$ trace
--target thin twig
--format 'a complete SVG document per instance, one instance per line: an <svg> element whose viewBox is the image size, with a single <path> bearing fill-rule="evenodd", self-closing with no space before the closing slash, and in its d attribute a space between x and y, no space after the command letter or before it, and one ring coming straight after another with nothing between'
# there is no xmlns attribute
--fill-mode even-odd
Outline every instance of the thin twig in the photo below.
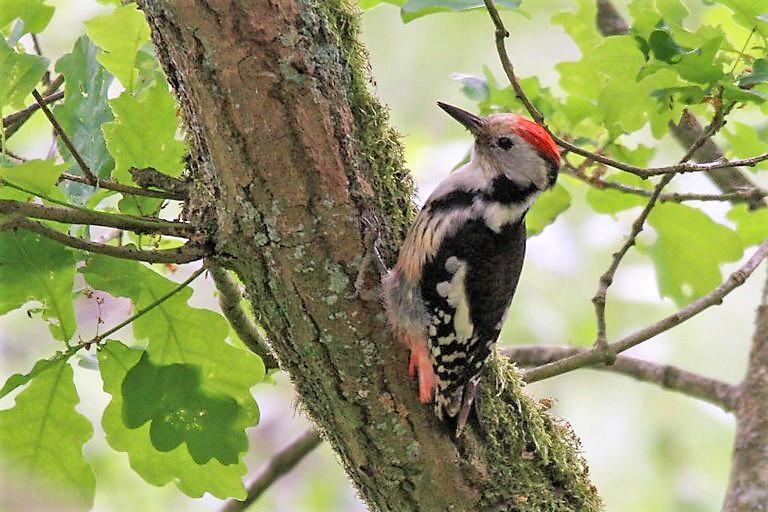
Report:
<svg viewBox="0 0 768 512"><path fill-rule="evenodd" d="M635 332L607 346L609 350L617 354L627 350L659 334L677 326L712 306L721 304L723 299L735 289L742 285L758 266L768 255L768 239L766 239L743 266L733 273L727 279L711 292L659 321ZM604 357L602 351L597 348L589 350L525 371L525 379L530 382L546 379L586 366L592 366L601 362Z"/></svg>
<svg viewBox="0 0 768 512"><path fill-rule="evenodd" d="M93 253L101 254L123 259L142 261L153 263L166 263L181 264L188 263L202 259L208 255L208 251L198 245L191 242L177 248L160 250L143 250L127 246L112 246L75 237L48 227L41 223L24 217L12 216L12 220L5 222L0 226L0 230L21 229L36 233L49 239L69 247Z"/></svg>
<svg viewBox="0 0 768 512"><path fill-rule="evenodd" d="M36 111L40 109L40 104L37 102L28 106L23 109L3 117L2 126L5 128L18 122L19 120L27 118ZM48 104L56 102L64 97L64 90L43 96L43 103Z"/></svg>
<svg viewBox="0 0 768 512"><path fill-rule="evenodd" d="M194 227L188 223L159 220L154 220L122 214L115 214L68 206L64 207L38 204L13 200L0 199L0 214L17 214L21 216L72 224L94 225L128 230L140 233L154 233L169 236L188 238L194 234Z"/></svg>
<svg viewBox="0 0 768 512"><path fill-rule="evenodd" d="M628 251L636 242L637 237L644 228L644 224L665 186L674 178L675 174L666 174L659 182L654 189L647 204L632 226L630 234L621 249L613 255L612 261L609 267L599 280L598 289L592 300L594 306L597 325L597 333L595 345L605 353L606 363L611 364L616 355L608 351L607 343L606 322L606 303L608 290L612 283L621 261ZM679 163L684 163L690 160L703 143L716 134L723 126L727 115L736 103L732 103L724 107L721 102L722 96L722 88L720 88L714 116L712 121L696 140L692 144L681 158Z"/></svg>
<svg viewBox="0 0 768 512"><path fill-rule="evenodd" d="M14 122L4 127L6 128L4 134L5 140L7 140L14 135L39 108L39 104L35 103L35 108L31 109L28 107L24 109L23 114L15 118ZM42 94L43 97L46 98L56 93L60 88L64 82L64 76L60 73L49 84Z"/></svg>
<svg viewBox="0 0 768 512"><path fill-rule="evenodd" d="M261 358L267 369L279 368L277 361L271 352L269 345L256 326L251 320L241 306L242 294L239 287L228 274L227 270L214 264L209 264L209 270L219 294L219 302L222 312L246 347Z"/></svg>
<svg viewBox="0 0 768 512"><path fill-rule="evenodd" d="M32 94L43 112L48 119L57 134L69 151L88 180L90 185L94 185L99 181L82 157L77 149L66 134L61 126L55 118L55 117L46 104L44 99L36 89L33 89Z"/></svg>
<svg viewBox="0 0 768 512"><path fill-rule="evenodd" d="M694 193L681 193L677 192L661 193L658 198L658 203L671 202L680 203L688 201L744 202L749 202L768 197L768 190L757 187L725 193L712 194ZM621 192L645 197L649 197L653 194L653 190L627 185L613 181L607 180L581 172L566 160L561 172L580 180L598 189L609 189Z"/></svg>
<svg viewBox="0 0 768 512"><path fill-rule="evenodd" d="M203 266L174 288L154 301L150 304L136 312L128 318L103 333L99 334L88 340L84 341L72 346L70 350L76 351L82 348L88 349L92 346L101 342L155 308L159 306L172 297L184 289L207 270L205 266Z"/></svg>
<svg viewBox="0 0 768 512"><path fill-rule="evenodd" d="M607 341L605 311L607 292L613 281L616 272L623 258L629 250L636 242L637 236L642 232L645 222L653 208L662 190L672 179L675 175L671 174L663 177L654 189L648 202L640 214L633 223L630 233L623 245L613 256L610 266L600 277L597 291L592 300L594 306L597 323L597 335L595 343L596 348L602 351L605 357L605 362L610 364L615 356L609 349Z"/></svg>
<svg viewBox="0 0 768 512"><path fill-rule="evenodd" d="M94 187L111 190L125 194L137 196L151 197L172 200L183 200L187 197L185 193L177 191L155 190L146 188L142 188L125 185L109 180L98 179ZM86 177L67 173L64 173L60 176L59 181L71 181L91 185Z"/></svg>
<svg viewBox="0 0 768 512"><path fill-rule="evenodd" d="M26 158L14 152L9 150L8 148L4 148L5 152L5 155L11 159L17 160L17 161L21 162L25 162Z"/></svg>
<svg viewBox="0 0 768 512"><path fill-rule="evenodd" d="M613 365L599 365L592 367L592 369L621 374L643 382L653 383L665 388L708 402L730 412L734 410L737 390L733 385L670 365L655 363L627 356L618 356ZM500 353L515 361L521 367L538 366L586 351L586 349L574 347L542 346L512 346L501 348Z"/></svg>
<svg viewBox="0 0 768 512"><path fill-rule="evenodd" d="M35 53L39 56L44 57L41 45L38 36L34 32L30 34L32 40ZM41 80L44 85L48 86L50 83L50 71L46 70Z"/></svg>
<svg viewBox="0 0 768 512"><path fill-rule="evenodd" d="M273 456L261 470L254 480L247 485L247 496L245 500L241 501L231 499L226 502L220 512L232 512L243 511L264 493L276 480L290 471L308 454L322 442L322 438L312 429L308 429L298 438L285 448Z"/></svg>
<svg viewBox="0 0 768 512"><path fill-rule="evenodd" d="M147 188L152 187L187 196L187 185L184 181L161 172L153 168L140 168L132 167L128 170L133 179L140 187Z"/></svg>
<svg viewBox="0 0 768 512"><path fill-rule="evenodd" d="M730 167L749 166L754 166L761 162L768 160L768 152L750 158L729 160L722 160L704 163L687 162L668 166L652 168L644 168L632 165L612 159L598 153L586 150L559 137L546 125L544 117L533 104L522 89L506 49L504 41L509 34L505 27L493 0L483 0L495 27L495 37L497 52L504 71L517 96L528 112L532 119L544 127L558 145L569 151L603 164L645 178L658 175L708 171Z"/></svg>

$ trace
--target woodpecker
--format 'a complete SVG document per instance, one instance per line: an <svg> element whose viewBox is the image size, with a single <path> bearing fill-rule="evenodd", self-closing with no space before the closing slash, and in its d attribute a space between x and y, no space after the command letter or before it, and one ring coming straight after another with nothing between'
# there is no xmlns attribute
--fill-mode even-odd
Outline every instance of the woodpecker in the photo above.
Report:
<svg viewBox="0 0 768 512"><path fill-rule="evenodd" d="M389 324L395 334L410 350L409 375L418 375L419 397L422 403L434 402L435 413L440 419L455 418L457 437L465 426L485 362L493 350L520 277L526 244L525 215L538 196L556 183L561 159L556 144L546 130L535 122L519 116L505 113L480 117L454 106L439 102L438 106L469 130L475 139L470 161L443 180L428 198L407 235L395 266L383 278L383 294Z"/></svg>

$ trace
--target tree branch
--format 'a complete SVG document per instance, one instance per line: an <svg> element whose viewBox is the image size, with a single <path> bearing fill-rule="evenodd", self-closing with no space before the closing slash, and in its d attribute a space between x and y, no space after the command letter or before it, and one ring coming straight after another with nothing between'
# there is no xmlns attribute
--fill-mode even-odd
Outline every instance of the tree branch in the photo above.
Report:
<svg viewBox="0 0 768 512"><path fill-rule="evenodd" d="M3 126L5 129L5 140L7 140L18 131L31 116L35 112L39 109L40 105L36 103L23 110L21 114L14 118L13 123L6 124L4 118ZM59 74L52 80L43 93L42 96L46 98L56 93L64 82L64 75Z"/></svg>
<svg viewBox="0 0 768 512"><path fill-rule="evenodd" d="M241 340L250 350L261 358L267 369L276 369L280 366L272 353L267 341L243 309L241 304L243 296L239 287L229 275L227 270L211 263L209 270L219 294L219 304L224 315Z"/></svg>
<svg viewBox="0 0 768 512"><path fill-rule="evenodd" d="M642 232L646 220L655 205L657 200L663 189L675 176L671 174L663 177L655 187L648 202L640 214L633 223L630 233L622 246L613 256L608 269L603 273L599 279L598 289L592 300L594 306L597 323L597 335L595 343L595 347L602 351L606 363L610 364L615 356L610 350L607 343L606 322L605 313L607 292L613 281L616 272L623 258L632 246L635 245L637 236Z"/></svg>
<svg viewBox="0 0 768 512"><path fill-rule="evenodd" d="M668 193L661 193L657 200L662 203L667 202L680 203L690 201L743 202L752 203L768 196L768 190L756 187L726 193L714 194L672 192ZM608 180L595 176L590 176L572 165L569 161L565 160L565 164L561 172L573 177L598 189L609 189L621 192L646 197L651 197L653 190L628 185Z"/></svg>
<svg viewBox="0 0 768 512"><path fill-rule="evenodd" d="M764 509L768 499L768 388L768 278L763 290L761 303L757 310L755 329L745 377L739 386L738 399L736 410L737 424L729 483L724 505L723 512L749 512Z"/></svg>
<svg viewBox="0 0 768 512"><path fill-rule="evenodd" d="M176 194L187 196L187 186L185 182L179 179L160 172L153 168L139 168L133 167L128 170L134 181L140 186L144 188L154 187Z"/></svg>
<svg viewBox="0 0 768 512"><path fill-rule="evenodd" d="M154 233L169 236L188 238L194 234L194 226L187 223L148 219L122 214L115 214L97 211L71 206L63 207L4 199L0 199L0 214L18 214L22 216L64 223L102 226L128 230L140 233Z"/></svg>
<svg viewBox="0 0 768 512"><path fill-rule="evenodd" d="M46 226L42 223L14 215L0 225L0 231L18 228L33 232L69 247L93 253L102 254L118 258L156 263L166 263L183 264L199 260L205 257L209 251L191 242L177 248L160 250L142 250L127 246L118 247L94 242L71 236Z"/></svg>
<svg viewBox="0 0 768 512"><path fill-rule="evenodd" d="M23 109L3 117L2 122L2 127L6 128L22 120L26 120L35 112L40 109L40 103L37 102L30 105ZM43 95L42 100L45 105L56 102L64 97L64 91L60 91L52 94Z"/></svg>
<svg viewBox="0 0 768 512"><path fill-rule="evenodd" d="M245 510L256 500L278 479L294 468L299 462L322 442L322 438L312 429L308 429L299 437L271 458L255 478L247 486L247 496L245 500L241 501L231 499L227 501L220 512L235 512Z"/></svg>
<svg viewBox="0 0 768 512"><path fill-rule="evenodd" d="M646 220L665 186L673 179L674 174L668 174L661 179L654 189L647 204L632 226L631 232L620 250L614 254L611 264L604 274L600 277L597 291L592 300L595 308L595 314L597 322L597 333L595 346L602 350L607 364L611 364L615 355L608 350L606 328L605 308L608 289L612 283L621 261L628 251L635 243L637 237L643 229ZM686 163L703 143L720 130L725 122L725 117L734 104L732 103L724 108L720 105L716 107L715 114L712 121L699 137L695 140L681 158L680 163ZM719 93L722 95L722 88Z"/></svg>
<svg viewBox="0 0 768 512"><path fill-rule="evenodd" d="M72 155L88 181L89 185L95 185L99 180L84 160L77 149L71 141L48 107L43 98L37 90L33 89L32 94L43 112L64 144Z"/></svg>
<svg viewBox="0 0 768 512"><path fill-rule="evenodd" d="M676 312L653 324L608 345L608 349L617 354L635 346L686 321L696 315L714 305L719 305L726 296L744 283L757 267L768 255L768 239L766 239L743 266L730 275L728 279L710 293L694 301ZM583 352L528 370L523 374L526 381L533 382L549 378L583 367L595 365L604 359L603 351L596 347L590 350Z"/></svg>
<svg viewBox="0 0 768 512"><path fill-rule="evenodd" d="M125 194L172 200L177 200L181 201L186 199L187 195L184 191L155 190L147 188L142 188L121 184L113 181L100 179L97 178L97 182L91 186L111 190ZM89 181L86 177L67 173L63 173L58 181L71 181L91 185Z"/></svg>
<svg viewBox="0 0 768 512"><path fill-rule="evenodd" d="M663 388L678 392L710 403L730 412L734 410L736 402L736 387L727 383L700 375L671 365L659 364L627 356L617 356L612 365L597 365L590 368L592 369L621 374L643 382L657 384ZM538 366L549 363L571 356L585 352L586 349L571 347L543 346L513 346L502 348L499 352L524 367Z"/></svg>

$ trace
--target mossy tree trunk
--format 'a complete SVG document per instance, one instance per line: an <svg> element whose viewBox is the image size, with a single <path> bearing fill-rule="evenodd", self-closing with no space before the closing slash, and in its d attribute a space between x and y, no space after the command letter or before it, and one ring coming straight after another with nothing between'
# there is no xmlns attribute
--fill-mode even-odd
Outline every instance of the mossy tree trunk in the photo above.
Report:
<svg viewBox="0 0 768 512"><path fill-rule="evenodd" d="M515 371L501 359L491 365L481 399L482 422L473 424L458 442L417 399L415 386L407 376L407 351L392 340L386 329L380 304L356 297L354 285L372 226L377 226L385 259L391 262L412 215L412 186L395 133L388 127L386 112L368 92L367 59L357 40L358 15L353 4L338 0L184 0L172 1L142 0L160 58L178 95L189 134L194 191L186 209L214 244L217 261L236 271L246 287L254 311L267 332L283 369L292 377L305 410L338 454L348 474L372 510L598 510L601 506L571 433L523 395ZM494 386L506 381L500 396Z"/></svg>

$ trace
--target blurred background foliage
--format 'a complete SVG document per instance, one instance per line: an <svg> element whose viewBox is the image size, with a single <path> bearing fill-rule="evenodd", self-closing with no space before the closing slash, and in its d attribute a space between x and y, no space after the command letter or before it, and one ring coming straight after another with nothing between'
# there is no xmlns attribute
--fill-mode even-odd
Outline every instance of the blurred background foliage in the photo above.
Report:
<svg viewBox="0 0 768 512"><path fill-rule="evenodd" d="M614 2L626 19L634 20L633 35L604 41L595 28L594 1L539 0L502 13L510 33L507 46L523 86L557 132L580 137L578 143L638 165L663 165L679 158L683 151L666 133L668 120L677 120L686 103L706 124L718 99L740 101L717 140L731 157L749 157L766 151L767 131L764 81L768 80L766 1L639 0ZM609 511L718 511L727 481L734 422L716 407L618 376L582 370L528 387L534 396L555 398L554 413L568 420L581 439L591 473ZM430 15L430 1L363 0L362 37L369 51L376 95L391 108L392 124L402 133L408 165L419 184L419 201L468 154L469 136L434 105L437 99L486 113L499 109L522 111L506 84L494 47L492 25L485 11ZM559 186L532 216L536 235L530 242L523 278L501 338L504 344L589 345L596 336L591 299L612 252L618 248L643 202L632 196L592 189L573 178L562 177ZM684 206L663 204L649 220L653 228L640 236L641 251L631 251L611 290L608 309L609 338L615 338L648 324L714 287L768 231L767 216L721 202ZM761 276L757 276L716 308L634 349L631 355L672 364L731 382L739 381L744 368ZM81 400L76 409L93 422L96 433L84 447L97 479L94 511L218 510L221 500L207 495L199 499L188 498L172 486L151 487L132 471L125 454L112 451L105 441L99 420L110 399L85 356L73 370ZM324 444L250 508L257 511L364 511L330 449ZM115 29L146 42L148 35L142 25L83 23L114 8L92 0L48 0L53 18L38 38L44 54L53 62L72 51L70 61L98 48L79 39L87 30L96 45L107 46ZM294 409L291 385L284 375L276 374L273 383L253 388L262 415L258 427L249 430L250 446L245 462L251 472L308 426L304 417ZM147 55L136 68L121 68L119 62L100 61L118 80L107 74L89 82L110 94L113 115L85 102L69 110L104 117L106 143L120 139L119 127L141 122L141 109L128 97L115 101L121 90L158 88L156 63ZM60 348L44 322L29 317L26 308L0 316L0 376L21 371ZM13 139L11 149L28 157L46 158L50 150L50 126L38 112ZM126 177L128 149L112 146L107 154L93 153L93 167ZM34 504L33 482L0 481L7 510L23 510L12 505L14 495ZM97 304L79 295L74 304L80 332L96 329ZM704 175L692 174L677 177L671 190L717 192ZM111 299L98 307L108 326L127 316L131 305L124 299ZM211 280L197 280L190 306L217 308ZM180 146L161 149L167 160L158 164L164 171L179 172ZM766 187L768 174L757 169L749 177ZM13 394L0 400L0 409L13 406ZM121 205L126 212L155 205ZM71 155L61 152L64 163L74 169ZM67 60L60 60L56 70L67 73ZM163 138L150 133L139 145ZM160 97L152 104L174 108ZM639 180L612 175L640 187ZM156 128L167 133L177 129L171 125ZM30 42L23 38L19 42L31 52ZM515 8L519 1L497 2ZM81 202L96 201L83 192ZM180 269L175 281L190 273ZM45 21L30 18L28 26ZM75 119L62 122L76 128ZM77 186L68 197L78 198Z"/></svg>

